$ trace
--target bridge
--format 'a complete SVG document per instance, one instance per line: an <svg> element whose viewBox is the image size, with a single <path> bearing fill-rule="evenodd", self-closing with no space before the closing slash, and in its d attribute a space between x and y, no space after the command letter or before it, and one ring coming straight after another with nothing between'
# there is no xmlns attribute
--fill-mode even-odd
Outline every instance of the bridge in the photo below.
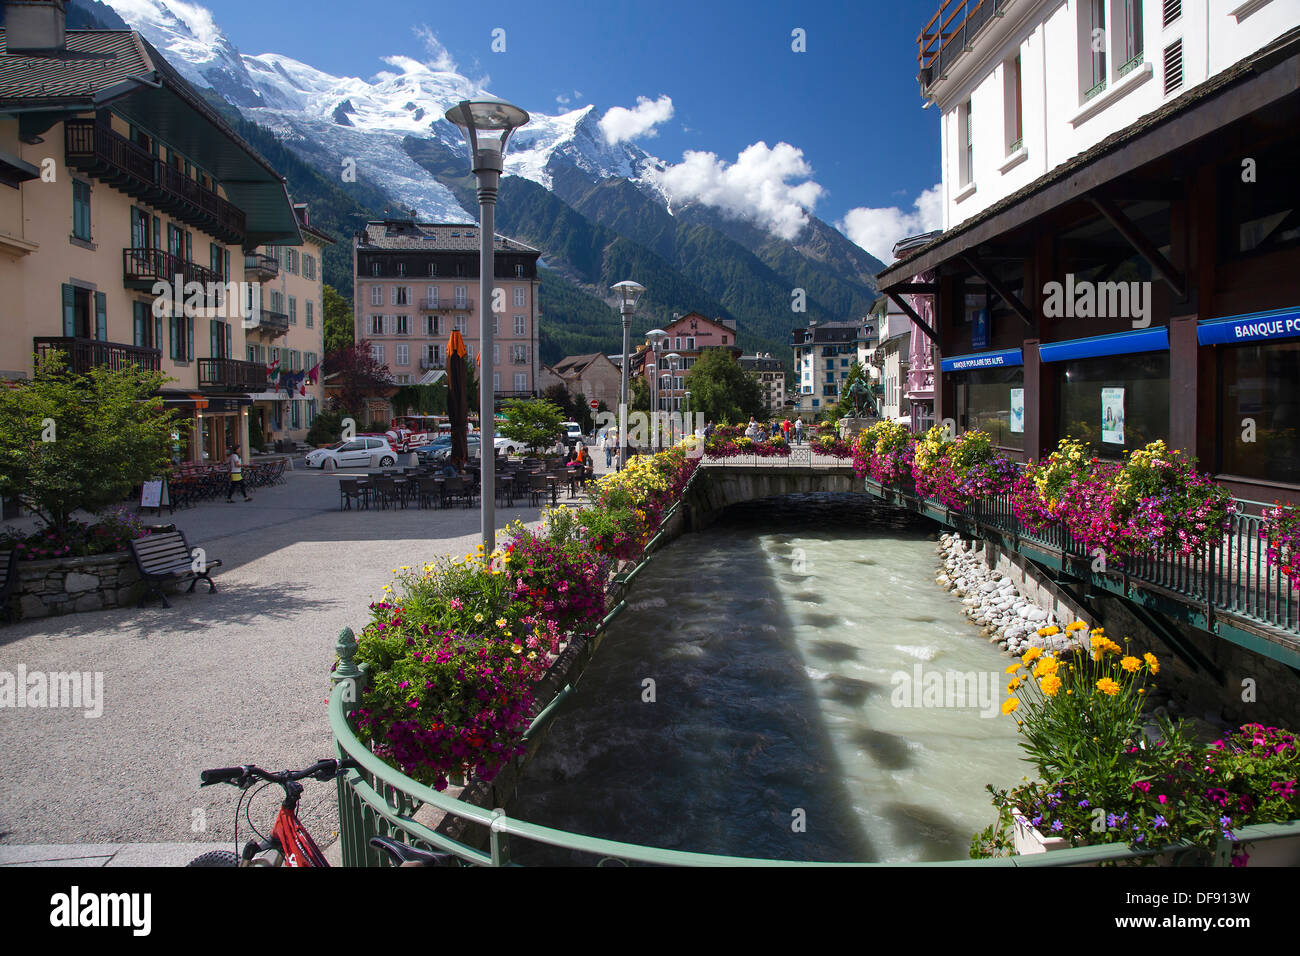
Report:
<svg viewBox="0 0 1300 956"><path fill-rule="evenodd" d="M683 499L690 530L708 527L727 506L771 496L821 492L859 492L929 518L946 527L1020 557L1039 576L1100 622L1104 616L1098 600L1111 597L1164 643L1194 672L1205 672L1222 685L1225 676L1213 657L1197 647L1177 625L1217 637L1287 666L1300 678L1300 594L1278 570L1267 565L1258 502L1238 501L1238 510L1222 540L1191 556L1160 553L1097 569L1094 554L1058 525L1037 533L1019 523L1009 494L977 502L968 511L956 512L937 500L918 496L914 489L887 487L856 477L848 460L815 454L809 447L794 447L789 457L740 456L702 461L700 479L692 483Z"/></svg>

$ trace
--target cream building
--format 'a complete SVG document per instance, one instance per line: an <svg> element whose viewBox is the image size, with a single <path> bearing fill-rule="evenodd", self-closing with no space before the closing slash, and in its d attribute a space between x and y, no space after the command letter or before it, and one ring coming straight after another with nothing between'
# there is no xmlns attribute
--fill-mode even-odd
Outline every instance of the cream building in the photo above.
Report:
<svg viewBox="0 0 1300 956"><path fill-rule="evenodd" d="M219 117L142 36L133 31L66 31L62 1L37 4L12 3L6 7L7 31L0 31L0 333L0 376L18 380L32 375L35 354L58 349L76 370L133 363L167 374L161 396L190 420L191 426L175 435L175 460L216 460L235 442L246 450L250 393L264 389L264 366L246 360L246 332L240 300L243 250L267 242L304 243L281 176Z"/></svg>

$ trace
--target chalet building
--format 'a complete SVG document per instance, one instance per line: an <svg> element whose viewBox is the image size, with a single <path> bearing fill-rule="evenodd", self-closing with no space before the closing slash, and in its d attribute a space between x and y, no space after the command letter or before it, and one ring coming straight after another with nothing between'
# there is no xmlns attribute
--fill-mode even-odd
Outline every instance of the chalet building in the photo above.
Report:
<svg viewBox="0 0 1300 956"><path fill-rule="evenodd" d="M246 361L246 330L239 296L230 295L229 282L242 280L242 253L264 243L304 243L282 176L220 117L139 33L127 30L67 30L63 0L6 5L6 30L0 30L0 341L0 377L23 380L32 374L35 354L58 350L77 370L134 363L170 376L161 395L193 424L174 437L175 460L219 460L232 443L247 449L250 393L263 391L267 373L262 363ZM155 282L176 285L176 294L154 296ZM202 295L184 291L190 283L200 283Z"/></svg>
<svg viewBox="0 0 1300 956"><path fill-rule="evenodd" d="M675 317L663 330L666 334L656 342L647 339L644 344L638 347L629 364L629 374L644 376L651 389L652 401L660 411L681 411L691 369L706 349L723 348L737 360L744 352L736 343L736 324L734 319L713 319L694 311Z"/></svg>
<svg viewBox="0 0 1300 956"><path fill-rule="evenodd" d="M984 0L981 4L947 2L920 36L921 89L942 114L944 230L878 274L878 285L941 355L934 387L934 419L991 432L1005 452L1021 460L1041 457L1066 436L1088 441L1099 456L1113 458L1158 438L1188 452L1243 499L1294 501L1300 491L1300 164L1300 6L1280 0L1246 2Z"/></svg>
<svg viewBox="0 0 1300 956"><path fill-rule="evenodd" d="M299 246L265 245L244 256L244 277L249 287L245 345L248 361L268 366L267 387L253 397L252 424L261 428L269 448L274 443L303 441L324 399L324 377L321 369L324 353L323 278L323 249L337 240L311 225L307 204L293 204L304 242Z"/></svg>
<svg viewBox="0 0 1300 956"><path fill-rule="evenodd" d="M582 400L604 402L609 409L618 409L621 384L621 370L603 353L594 353L588 355L568 356L550 366L542 366L539 381L539 393L556 383L564 386L571 399L577 400L581 396Z"/></svg>
<svg viewBox="0 0 1300 956"><path fill-rule="evenodd" d="M770 353L743 356L739 360L742 367L752 376L758 380L763 393L765 404L768 411L772 416L783 415L786 411L785 377L786 373L784 364L781 360L773 358Z"/></svg>
<svg viewBox="0 0 1300 956"><path fill-rule="evenodd" d="M355 340L368 340L377 360L387 365L396 385L417 384L430 372L445 369L447 342L453 329L461 332L472 360L479 362L480 315L484 304L476 301L479 276L479 230L477 225L422 223L411 220L389 219L369 222L353 239ZM495 238L495 290L504 294L504 310L493 315L493 353L487 365L493 376L493 388L497 399L534 397L537 393L540 364L537 352L539 320L537 250L504 236Z"/></svg>

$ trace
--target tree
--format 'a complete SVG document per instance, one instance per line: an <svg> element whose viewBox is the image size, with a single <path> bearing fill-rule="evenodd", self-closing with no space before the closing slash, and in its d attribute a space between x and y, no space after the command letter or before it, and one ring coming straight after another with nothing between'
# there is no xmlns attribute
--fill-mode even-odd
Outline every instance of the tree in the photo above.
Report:
<svg viewBox="0 0 1300 956"><path fill-rule="evenodd" d="M637 411L650 412L650 385L641 375L631 379L629 383L629 412Z"/></svg>
<svg viewBox="0 0 1300 956"><path fill-rule="evenodd" d="M62 353L52 352L37 358L32 381L0 389L0 495L16 497L50 527L66 530L76 509L96 512L123 499L135 485L168 473L174 432L187 430L190 424L173 409L166 409L157 392L167 378L161 373L129 365L115 370L97 366L84 375L70 371Z"/></svg>
<svg viewBox="0 0 1300 956"><path fill-rule="evenodd" d="M498 427L498 431L507 438L525 444L531 452L536 453L555 443L563 430L561 423L565 420L563 410L553 403L543 399L511 400L505 403L504 410L509 419Z"/></svg>
<svg viewBox="0 0 1300 956"><path fill-rule="evenodd" d="M874 408L874 401L870 396L870 380L865 367L861 362L854 361L840 386L838 402L823 409L821 417L828 421L837 422L840 418L853 415L855 410L855 397L851 391L857 382L861 382L865 390L860 400L864 413L869 414Z"/></svg>
<svg viewBox="0 0 1300 956"><path fill-rule="evenodd" d="M744 370L729 351L722 349L705 349L690 371L687 381L691 392L690 412L702 414L707 421L722 422L738 422L747 420L751 416L765 417L767 413L762 389L757 379Z"/></svg>
<svg viewBox="0 0 1300 956"><path fill-rule="evenodd" d="M342 351L354 344L354 316L351 303L341 295L330 285L324 285L322 303L323 319L324 349L326 354Z"/></svg>
<svg viewBox="0 0 1300 956"><path fill-rule="evenodd" d="M560 383L553 383L544 390L540 397L559 407L567 419L576 420L577 415L575 401L564 384Z"/></svg>
<svg viewBox="0 0 1300 956"><path fill-rule="evenodd" d="M360 419L368 397L378 390L386 390L390 383L389 367L375 359L367 340L363 339L354 345L333 353L327 353L324 365L326 376L336 376L334 383L338 389L339 402L343 409L355 418Z"/></svg>

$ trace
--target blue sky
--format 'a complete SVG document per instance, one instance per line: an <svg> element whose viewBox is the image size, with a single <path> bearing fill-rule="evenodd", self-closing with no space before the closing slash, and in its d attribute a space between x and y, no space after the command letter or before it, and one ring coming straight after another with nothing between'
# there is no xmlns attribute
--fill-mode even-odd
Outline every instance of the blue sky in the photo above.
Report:
<svg viewBox="0 0 1300 956"><path fill-rule="evenodd" d="M489 90L526 108L548 114L592 102L602 113L612 107L635 107L638 97L671 97L673 115L633 141L666 161L680 164L686 150L714 152L719 164L734 163L742 150L757 142L787 143L801 151L811 180L822 187L812 212L881 243L878 231L922 231L914 201L940 179L937 111L923 111L916 80L916 34L938 8L939 0L866 0L859 2L746 3L735 0L557 3L430 4L427 0L316 0L299 13L263 0L212 0L204 5L243 53L275 52L298 58L330 73L369 77L386 68L382 57L397 54L428 60L430 51L415 30L428 27L467 76L489 78ZM807 52L792 51L792 30L805 30ZM493 29L505 29L505 52L492 52Z"/></svg>

